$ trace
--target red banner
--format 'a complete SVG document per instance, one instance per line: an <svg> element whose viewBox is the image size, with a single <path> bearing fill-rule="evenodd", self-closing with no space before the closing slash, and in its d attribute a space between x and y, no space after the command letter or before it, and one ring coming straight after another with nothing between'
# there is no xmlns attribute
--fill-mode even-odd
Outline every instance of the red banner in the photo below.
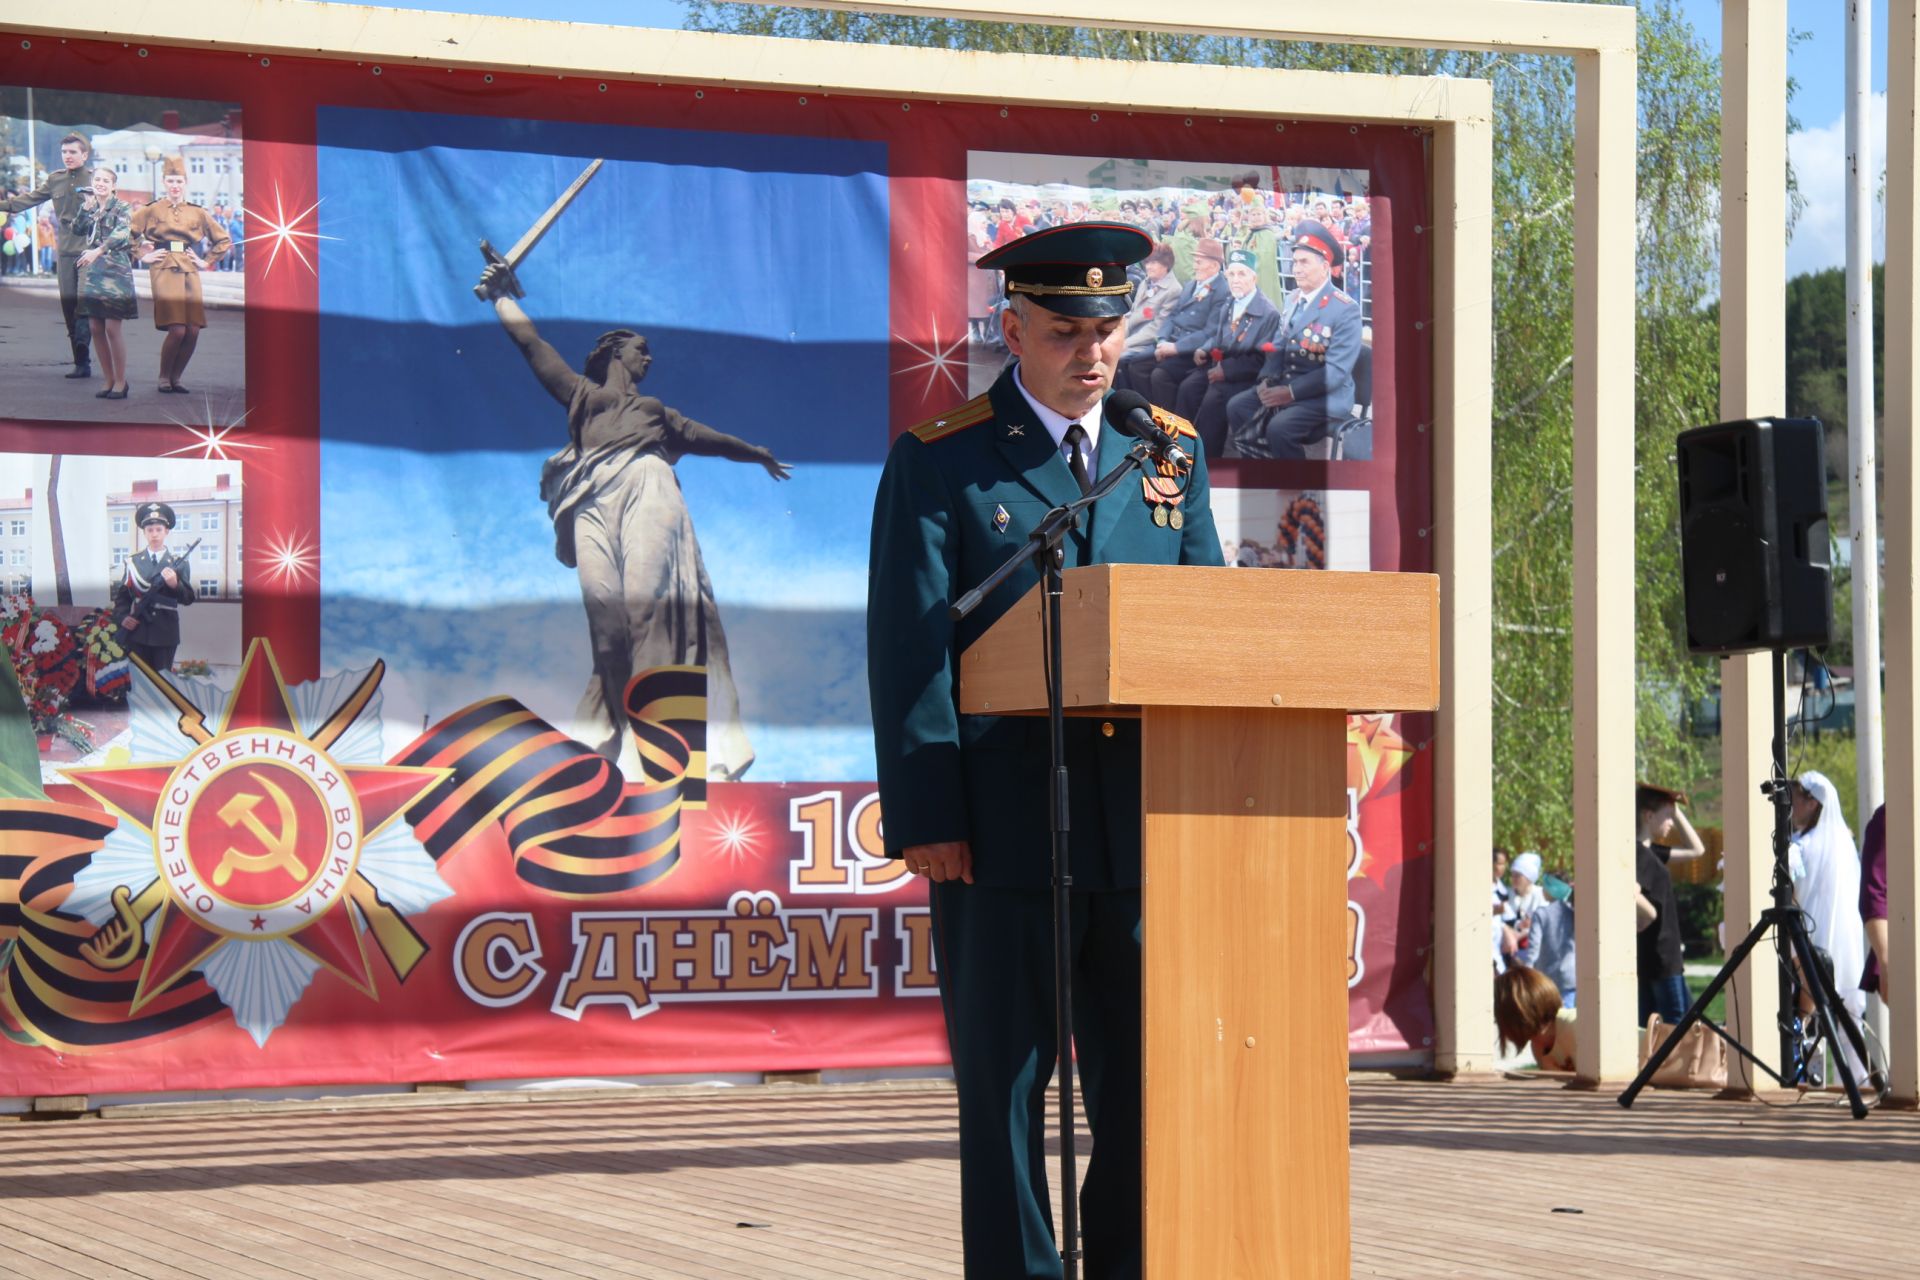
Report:
<svg viewBox="0 0 1920 1280"><path fill-rule="evenodd" d="M1003 363L994 292L968 264L1005 237L1089 216L1134 221L1166 246L1176 287L1208 239L1233 245L1275 307L1296 291L1289 247L1302 221L1338 241L1341 296L1362 315L1359 338L1309 325L1304 358L1340 365L1348 391L1303 459L1237 440L1209 465L1227 562L1251 569L1429 570L1427 157L1419 133L1357 126L1086 113L458 73L35 40L8 59L5 142L38 158L0 285L0 320L25 336L0 359L0 623L39 758L0 761L1 1094L931 1065L946 1060L922 885L880 857L860 622L872 487L892 435L975 394ZM1349 724L1351 1048L1418 1055L1431 1047L1431 717L1362 717ZM133 601L169 570L193 590L159 622L126 626ZM592 396L610 375L646 405L612 434ZM481 240L520 292L482 276Z"/></svg>

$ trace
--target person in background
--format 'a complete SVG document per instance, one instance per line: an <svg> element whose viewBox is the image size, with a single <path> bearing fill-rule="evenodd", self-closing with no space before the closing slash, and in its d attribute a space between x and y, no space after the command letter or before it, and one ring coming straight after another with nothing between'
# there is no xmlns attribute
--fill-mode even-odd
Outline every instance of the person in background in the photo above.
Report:
<svg viewBox="0 0 1920 1280"><path fill-rule="evenodd" d="M992 272L968 271L968 306L969 336L971 341L984 342L991 340L990 326L998 293ZM995 247L986 210L976 208L968 212L967 259L970 267Z"/></svg>
<svg viewBox="0 0 1920 1280"><path fill-rule="evenodd" d="M1126 341L1122 360L1131 355L1149 356L1156 346L1163 316L1182 295L1182 284L1172 273L1174 258L1171 246L1158 242L1143 262L1144 277L1137 287L1126 321ZM975 272L975 278L986 278L986 273Z"/></svg>
<svg viewBox="0 0 1920 1280"><path fill-rule="evenodd" d="M145 540L145 546L125 560L123 575L112 589L111 610L130 656L141 659L155 675L164 676L171 671L181 638L180 608L193 605L198 597L183 563L178 571L166 540L176 524L175 512L168 503L155 501L144 504L136 513L136 524Z"/></svg>
<svg viewBox="0 0 1920 1280"><path fill-rule="evenodd" d="M1576 1013L1551 978L1538 969L1515 965L1495 978L1495 1020L1503 1045L1528 1046L1541 1069L1558 1072L1573 1072L1576 1052Z"/></svg>
<svg viewBox="0 0 1920 1280"><path fill-rule="evenodd" d="M1861 990L1878 994L1883 1003L1887 1002L1890 989L1888 982L1889 908L1887 885L1887 845L1885 829L1885 804L1875 810L1865 829L1862 842L1862 870L1859 905L1866 940L1869 949L1860 983Z"/></svg>
<svg viewBox="0 0 1920 1280"><path fill-rule="evenodd" d="M132 261L131 205L117 197L117 174L112 168L103 166L94 170L90 192L72 223L77 234L84 238L87 248L78 259L80 296L76 314L85 317L90 327L91 346L98 357L108 386L95 396L104 399L126 399L128 395L126 348L121 322L137 317L137 301Z"/></svg>
<svg viewBox="0 0 1920 1280"><path fill-rule="evenodd" d="M1637 967L1641 1024L1653 1011L1672 1024L1684 1016L1690 998L1685 979L1678 906L1667 863L1676 850L1664 843L1678 826L1689 840L1688 856L1698 856L1705 849L1680 810L1685 798L1680 792L1641 783L1636 792L1638 835L1635 869L1638 936Z"/></svg>
<svg viewBox="0 0 1920 1280"><path fill-rule="evenodd" d="M1508 877L1514 914L1522 921L1529 919L1539 907L1544 906L1547 900L1539 884L1542 873L1542 856L1534 851L1525 851L1513 859Z"/></svg>
<svg viewBox="0 0 1920 1280"><path fill-rule="evenodd" d="M77 260L86 247L82 239L72 230L72 220L91 185L91 173L87 166L91 156L90 142L76 131L60 138L59 151L62 167L49 173L39 187L0 202L0 210L9 215L48 202L58 225L56 268L60 303L69 338L74 368L64 376L80 380L92 376L89 326L76 313L79 298Z"/></svg>
<svg viewBox="0 0 1920 1280"><path fill-rule="evenodd" d="M1507 850L1495 846L1493 853L1492 915L1494 919L1493 940L1493 964L1496 975L1506 970L1508 958L1519 951L1520 940L1513 927L1515 919L1512 909L1512 891L1507 882L1510 861Z"/></svg>
<svg viewBox="0 0 1920 1280"><path fill-rule="evenodd" d="M1864 932L1859 906L1861 891L1861 864L1835 788L1823 774L1809 770L1790 785L1791 819L1794 835L1790 859L1797 901L1807 917L1813 945L1831 955L1835 991L1856 1019L1864 1013L1864 996L1859 988L1865 957Z"/></svg>
<svg viewBox="0 0 1920 1280"><path fill-rule="evenodd" d="M133 234L149 246L138 260L148 267L155 328L167 333L161 348L158 391L185 395L189 389L179 382L207 325L200 275L223 259L231 244L227 230L205 208L186 200L187 174L185 161L178 155L166 158L162 171L163 196L139 209L133 216ZM206 258L198 252L202 241L209 244Z"/></svg>
<svg viewBox="0 0 1920 1280"><path fill-rule="evenodd" d="M244 215L242 207L237 204L232 207L225 220L225 226L231 241L231 252L222 265L226 269L238 272L244 271L245 245Z"/></svg>
<svg viewBox="0 0 1920 1280"><path fill-rule="evenodd" d="M1545 899L1528 917L1523 945L1514 960L1517 965L1537 969L1552 979L1566 1008L1575 1008L1577 988L1572 885L1550 874L1543 877L1538 890Z"/></svg>

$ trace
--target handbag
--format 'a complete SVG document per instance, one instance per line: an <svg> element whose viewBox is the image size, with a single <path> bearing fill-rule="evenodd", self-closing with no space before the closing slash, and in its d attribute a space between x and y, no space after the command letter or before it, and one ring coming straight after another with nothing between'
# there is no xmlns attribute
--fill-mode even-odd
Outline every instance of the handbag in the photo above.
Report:
<svg viewBox="0 0 1920 1280"><path fill-rule="evenodd" d="M1696 1022L1674 1048L1649 1082L1657 1087L1725 1089L1728 1083L1728 1054L1726 1042L1705 1024ZM1643 1069L1653 1054L1672 1034L1673 1028L1656 1013L1650 1015L1641 1039L1639 1062Z"/></svg>

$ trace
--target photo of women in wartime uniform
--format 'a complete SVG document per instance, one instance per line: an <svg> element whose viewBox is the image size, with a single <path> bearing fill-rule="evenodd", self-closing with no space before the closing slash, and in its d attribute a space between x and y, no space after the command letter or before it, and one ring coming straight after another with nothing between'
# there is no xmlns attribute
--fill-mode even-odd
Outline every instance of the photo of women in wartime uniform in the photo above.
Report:
<svg viewBox="0 0 1920 1280"><path fill-rule="evenodd" d="M245 273L240 268L245 235L242 110L233 104L0 84L0 156L12 156L0 180L0 398L6 416L17 419L136 423L238 418L245 410ZM219 335L200 355L191 383L182 378L206 328ZM174 399L192 387L193 401Z"/></svg>
<svg viewBox="0 0 1920 1280"><path fill-rule="evenodd" d="M707 777L720 781L739 780L755 757L741 722L723 625L673 464L688 453L759 464L776 480L787 480L791 470L768 449L705 426L639 391L654 358L645 337L623 328L601 334L579 374L543 339L512 295L512 267L498 262L485 269L479 286L543 387L566 409L570 441L543 466L539 490L554 524L556 558L577 570L592 642L593 672L577 711L575 733L634 780L642 776L626 730L625 693L631 677L653 668L690 664L707 668Z"/></svg>

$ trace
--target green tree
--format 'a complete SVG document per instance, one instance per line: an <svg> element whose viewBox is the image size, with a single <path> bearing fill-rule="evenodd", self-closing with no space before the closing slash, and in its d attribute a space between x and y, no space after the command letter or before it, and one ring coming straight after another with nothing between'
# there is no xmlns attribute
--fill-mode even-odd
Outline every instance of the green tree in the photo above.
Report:
<svg viewBox="0 0 1920 1280"><path fill-rule="evenodd" d="M1540 848L1561 862L1572 852L1572 350L1574 67L1564 58L988 24L692 0L689 28L826 40L1341 71L1489 79L1495 92L1495 514L1495 830L1502 844ZM1711 685L1713 667L1684 653L1672 440L1679 430L1716 419L1718 322L1709 304L1717 286L1719 67L1671 0L1648 0L1639 7L1639 202L1637 258L1616 268L1634 271L1638 287L1636 417L1632 424L1607 424L1624 451L1631 436L1636 473L1638 767L1684 786L1705 777L1711 765L1687 730L1684 708Z"/></svg>

